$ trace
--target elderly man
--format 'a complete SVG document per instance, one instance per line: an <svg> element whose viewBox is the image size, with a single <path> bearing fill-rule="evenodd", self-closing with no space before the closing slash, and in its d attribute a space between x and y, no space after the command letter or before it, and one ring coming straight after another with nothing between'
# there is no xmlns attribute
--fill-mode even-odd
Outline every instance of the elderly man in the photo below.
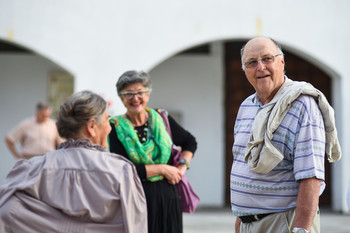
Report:
<svg viewBox="0 0 350 233"><path fill-rule="evenodd" d="M55 150L58 145L63 141L59 136L54 120L50 119L51 112L51 108L47 104L43 103L38 103L37 105L35 117L30 118L26 119L21 122L13 129L7 135L5 139L7 145L9 149L15 158L20 159L27 159L34 156L43 154L49 151ZM21 153L17 152L15 145L19 141L21 145Z"/></svg>
<svg viewBox="0 0 350 233"><path fill-rule="evenodd" d="M324 161L325 153L331 163L340 159L341 154L335 127L333 110L322 93L306 82L296 82L289 79L284 74L285 63L283 53L280 46L273 39L262 37L257 37L248 41L241 51L242 68L249 82L255 89L256 93L250 96L241 104L235 124L234 135L233 155L234 159L231 174L231 204L233 212L237 217L235 229L239 233L258 232L268 233L311 232L320 232L319 214L318 207L319 196L323 191L325 186Z"/></svg>

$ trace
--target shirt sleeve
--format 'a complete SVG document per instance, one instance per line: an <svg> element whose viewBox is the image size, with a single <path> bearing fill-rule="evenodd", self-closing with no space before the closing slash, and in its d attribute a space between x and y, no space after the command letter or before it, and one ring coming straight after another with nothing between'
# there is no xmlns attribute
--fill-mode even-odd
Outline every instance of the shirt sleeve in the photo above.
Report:
<svg viewBox="0 0 350 233"><path fill-rule="evenodd" d="M38 174L38 169L36 169L32 170L31 161L33 160L18 160L8 174L5 180L1 186L0 189L0 206L2 206L17 190L21 190L28 186L27 178L28 179L33 182L34 181L35 183L35 178Z"/></svg>
<svg viewBox="0 0 350 233"><path fill-rule="evenodd" d="M24 120L21 122L14 128L8 133L6 137L11 141L14 143L21 141L23 139L24 135L23 133L26 132L23 130L27 127L28 123L28 120Z"/></svg>
<svg viewBox="0 0 350 233"><path fill-rule="evenodd" d="M169 122L173 139L173 143L178 146L182 146L181 147L184 152L185 150L190 151L194 154L197 148L197 142L195 138L191 133L186 130L175 121L174 118L169 115L168 116Z"/></svg>
<svg viewBox="0 0 350 233"><path fill-rule="evenodd" d="M300 105L301 113L298 120L300 126L299 130L296 135L295 147L294 152L294 172L296 180L314 177L324 180L325 178L325 170L324 166L325 154L325 132L323 118L315 99L309 96L303 96L296 100L294 106Z"/></svg>

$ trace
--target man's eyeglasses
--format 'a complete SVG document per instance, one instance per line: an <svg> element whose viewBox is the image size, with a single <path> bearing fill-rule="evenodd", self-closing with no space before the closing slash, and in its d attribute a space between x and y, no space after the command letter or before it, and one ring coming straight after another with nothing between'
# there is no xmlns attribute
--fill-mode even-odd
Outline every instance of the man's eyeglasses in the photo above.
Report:
<svg viewBox="0 0 350 233"><path fill-rule="evenodd" d="M245 68L256 68L258 66L258 62L261 61L264 65L268 65L273 63L275 59L275 57L282 55L284 54L277 54L275 55L265 56L260 59L252 60L250 60L244 63Z"/></svg>
<svg viewBox="0 0 350 233"><path fill-rule="evenodd" d="M142 98L146 95L145 94L150 92L151 90L152 89L148 89L144 90L135 92L122 92L118 95L123 96L127 99L131 99L135 96L139 97L137 98Z"/></svg>

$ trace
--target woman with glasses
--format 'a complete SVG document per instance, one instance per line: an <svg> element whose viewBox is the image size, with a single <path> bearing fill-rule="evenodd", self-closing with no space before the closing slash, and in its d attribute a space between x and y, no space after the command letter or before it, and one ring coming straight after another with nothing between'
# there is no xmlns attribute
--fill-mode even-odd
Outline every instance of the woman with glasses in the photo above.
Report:
<svg viewBox="0 0 350 233"><path fill-rule="evenodd" d="M149 75L146 72L126 71L119 79L116 85L118 94L127 110L125 114L112 117L110 121L112 127L112 131L109 135L109 145L110 151L124 156L130 160L135 164L138 174L142 182L146 197L148 212L148 227L149 233L182 233L182 210L178 192L175 184L179 182L187 170L197 146L194 136L183 128L170 116L168 117L173 139L168 133L162 117L157 110L147 107L151 91L151 83ZM182 161L178 167L172 166L169 162L171 151L172 143L182 148Z"/></svg>

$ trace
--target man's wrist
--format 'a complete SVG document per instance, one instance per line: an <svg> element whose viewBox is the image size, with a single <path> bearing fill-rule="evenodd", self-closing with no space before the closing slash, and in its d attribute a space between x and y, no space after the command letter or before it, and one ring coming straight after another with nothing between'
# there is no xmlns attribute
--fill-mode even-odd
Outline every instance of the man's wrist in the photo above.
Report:
<svg viewBox="0 0 350 233"><path fill-rule="evenodd" d="M293 227L292 232L293 233L311 233L309 231L304 228L297 227Z"/></svg>

